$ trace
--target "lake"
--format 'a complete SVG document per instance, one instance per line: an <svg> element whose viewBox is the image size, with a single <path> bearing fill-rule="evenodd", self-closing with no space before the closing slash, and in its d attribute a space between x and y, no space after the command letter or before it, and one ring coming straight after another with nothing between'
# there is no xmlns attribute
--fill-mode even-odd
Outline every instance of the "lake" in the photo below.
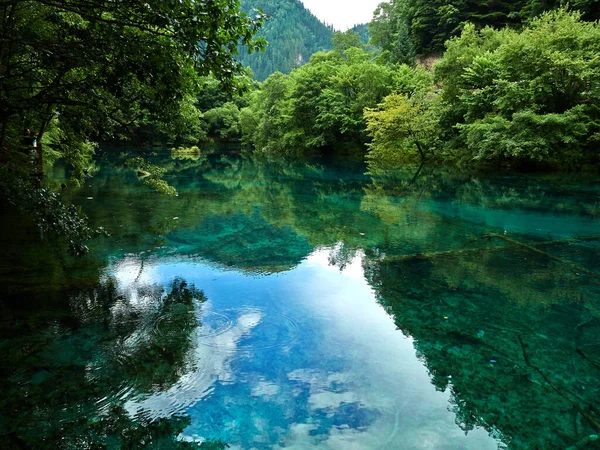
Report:
<svg viewBox="0 0 600 450"><path fill-rule="evenodd" d="M522 449L587 448L599 444L600 399L600 181L596 175L488 175L425 167L415 179L415 169L368 173L364 163L348 158L283 159L250 156L232 147L189 154L158 150L149 158L169 169L166 180L178 190L176 198L155 193L122 164L132 153L108 149L98 152L93 176L80 187L70 184L61 193L111 235L92 242L90 255L76 260L54 252L51 245L22 246L24 238L36 243L40 235L5 213L1 234L0 448L11 449L153 448L157 449L206 448L257 449ZM47 181L56 188L67 179L68 171L58 163Z"/></svg>

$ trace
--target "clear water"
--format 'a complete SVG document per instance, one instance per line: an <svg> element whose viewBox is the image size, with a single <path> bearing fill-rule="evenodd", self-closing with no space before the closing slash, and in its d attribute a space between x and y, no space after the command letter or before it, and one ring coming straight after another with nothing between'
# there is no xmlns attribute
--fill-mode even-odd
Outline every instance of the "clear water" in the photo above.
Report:
<svg viewBox="0 0 600 450"><path fill-rule="evenodd" d="M57 258L46 245L16 246L24 237L35 241L39 236L7 215L2 222L1 245L0 448L148 448L165 449L203 447L243 449L514 449L596 448L600 405L600 179L581 176L486 176L427 169L411 184L412 172L367 174L360 161L319 159L295 161L255 159L231 151L187 158L160 151L154 158L169 168L169 180L180 192L177 198L151 193L121 163L126 154L105 150L97 159L97 174L82 187L67 187L63 196L81 206L95 224L106 228L112 236L93 243L91 256L75 261ZM58 185L66 178L64 170L57 166L51 182ZM502 237L478 238L493 233Z"/></svg>

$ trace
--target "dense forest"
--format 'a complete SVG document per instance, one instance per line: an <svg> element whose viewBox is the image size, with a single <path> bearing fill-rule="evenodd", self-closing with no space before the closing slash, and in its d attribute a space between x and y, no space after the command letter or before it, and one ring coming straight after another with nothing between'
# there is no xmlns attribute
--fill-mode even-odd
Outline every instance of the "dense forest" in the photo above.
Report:
<svg viewBox="0 0 600 450"><path fill-rule="evenodd" d="M205 3L152 0L141 2L100 2L85 0L59 2L53 1L28 0L1 3L0 40L0 194L3 202L21 210L38 225L44 234L64 236L73 251L77 253L87 250L82 242L92 234L73 208L67 208L52 190L40 188L45 169L54 159L63 158L72 166L73 183L78 183L92 172L91 158L98 142L133 141L145 130L164 141L197 142L201 136L200 112L195 103L202 90L202 77L209 76L218 82L222 92L231 94L246 88L242 64L235 59L240 44L250 52L264 48L264 39L254 37L266 17L258 13L251 16L239 12L238 0L221 0ZM152 172L158 177L162 170Z"/></svg>
<svg viewBox="0 0 600 450"><path fill-rule="evenodd" d="M450 30L435 26L436 38L421 38L416 31L424 28L417 18L406 14L407 2L380 5L369 28L371 35L370 46L365 46L356 32L335 33L333 51L316 53L307 64L288 75L274 74L256 91L249 95L249 106L239 112L243 141L263 152L292 153L323 149L337 151L352 146L367 150L366 156L372 165L429 161L474 166L569 169L597 166L600 117L598 105L600 33L594 8L587 4L578 4L580 9L553 9L530 19L532 7L523 5L517 22L508 21L516 14L502 10L484 17L466 8L458 19L467 21ZM432 58L430 53L442 50L435 40L443 41L444 55Z"/></svg>
<svg viewBox="0 0 600 450"><path fill-rule="evenodd" d="M365 24L358 24L351 28L351 31L358 34L361 40L364 44L369 44L370 39L369 26L366 22Z"/></svg>
<svg viewBox="0 0 600 450"><path fill-rule="evenodd" d="M438 0L433 1L421 0L392 0L380 4L369 27L372 34L374 43L381 46L390 53L395 62L404 62L411 57L412 52L421 55L444 52L446 40L459 36L467 23L472 23L477 30L488 26L498 29L508 27L519 28L544 12L558 8L567 3L555 0L521 0L506 2L476 2L462 0L451 4ZM590 21L597 20L600 16L600 6L595 0L577 0L568 3L570 8L581 12L583 20Z"/></svg>
<svg viewBox="0 0 600 450"><path fill-rule="evenodd" d="M324 24L305 8L299 0L243 0L241 9L251 15L255 9L260 8L267 14L268 18L260 33L268 43L267 50L263 53L248 54L241 51L239 60L252 69L255 79L262 81L276 71L287 73L307 62L312 54L320 50L330 50L333 28Z"/></svg>

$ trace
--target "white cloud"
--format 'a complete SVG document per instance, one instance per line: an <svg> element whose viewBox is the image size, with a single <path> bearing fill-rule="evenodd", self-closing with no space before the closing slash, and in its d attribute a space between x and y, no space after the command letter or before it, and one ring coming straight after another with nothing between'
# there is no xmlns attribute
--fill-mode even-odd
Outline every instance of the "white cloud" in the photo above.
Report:
<svg viewBox="0 0 600 450"><path fill-rule="evenodd" d="M373 12L382 0L302 0L303 4L307 8L322 21L333 25L335 29L344 31L357 24L370 22L373 16Z"/></svg>

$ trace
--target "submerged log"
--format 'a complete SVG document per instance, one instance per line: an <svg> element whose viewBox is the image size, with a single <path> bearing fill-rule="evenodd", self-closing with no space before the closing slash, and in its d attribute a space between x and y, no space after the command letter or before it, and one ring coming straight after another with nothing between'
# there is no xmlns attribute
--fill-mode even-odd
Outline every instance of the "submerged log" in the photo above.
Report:
<svg viewBox="0 0 600 450"><path fill-rule="evenodd" d="M570 243L590 241L600 241L600 236L591 236L557 240L546 241L528 244L515 240L506 236L495 233L490 233L474 239L466 243L461 248L446 251L418 253L407 255L385 257L382 262L388 263L391 262L431 259L444 256L454 256L469 253L475 253L483 251L496 251L505 250L506 246L493 247L470 249L465 247L482 240L487 240L498 239L510 244L517 246L546 257L569 267L578 272L584 273L595 278L600 279L600 274L546 252L533 246L566 244Z"/></svg>

